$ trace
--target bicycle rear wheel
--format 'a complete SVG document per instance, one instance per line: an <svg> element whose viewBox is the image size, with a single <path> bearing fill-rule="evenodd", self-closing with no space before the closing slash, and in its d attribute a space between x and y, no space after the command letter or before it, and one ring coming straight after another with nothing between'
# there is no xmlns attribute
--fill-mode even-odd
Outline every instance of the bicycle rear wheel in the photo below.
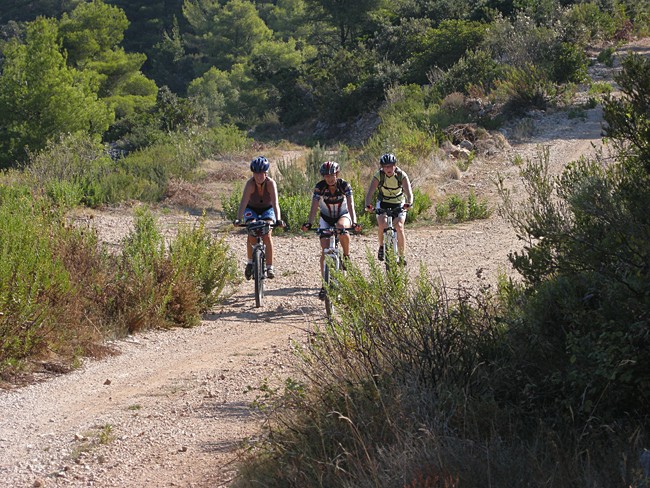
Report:
<svg viewBox="0 0 650 488"><path fill-rule="evenodd" d="M264 265L265 267L263 252L258 248L253 251L253 274L255 286L255 295L256 307L261 307L263 303L264 293Z"/></svg>

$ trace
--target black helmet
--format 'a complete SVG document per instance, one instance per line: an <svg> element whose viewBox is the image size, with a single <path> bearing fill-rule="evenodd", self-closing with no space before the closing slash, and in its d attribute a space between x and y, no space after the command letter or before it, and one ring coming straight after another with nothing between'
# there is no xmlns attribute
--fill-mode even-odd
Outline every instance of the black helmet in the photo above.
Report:
<svg viewBox="0 0 650 488"><path fill-rule="evenodd" d="M338 173L340 171L340 167L338 163L336 162L330 161L326 161L321 165L320 169L320 173L321 175L334 174Z"/></svg>
<svg viewBox="0 0 650 488"><path fill-rule="evenodd" d="M392 165L396 165L397 163L397 159L394 154L390 153L385 153L387 154L383 154L380 158L380 164L381 166Z"/></svg>
<svg viewBox="0 0 650 488"><path fill-rule="evenodd" d="M268 171L270 167L269 161L263 156L259 156L252 160L251 165L250 163L250 168L253 173L263 173Z"/></svg>

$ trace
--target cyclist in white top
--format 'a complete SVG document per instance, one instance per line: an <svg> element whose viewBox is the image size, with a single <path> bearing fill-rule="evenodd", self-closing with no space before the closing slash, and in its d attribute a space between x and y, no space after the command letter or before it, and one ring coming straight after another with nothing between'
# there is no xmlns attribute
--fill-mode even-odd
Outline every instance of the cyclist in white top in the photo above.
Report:
<svg viewBox="0 0 650 488"><path fill-rule="evenodd" d="M307 224L303 224L302 230L307 231L312 227L317 211L320 210L319 228L325 228L335 227L343 229L353 227L358 228L354 206L354 202L351 185L339 177L340 171L340 165L332 161L326 161L321 165L320 172L324 179L317 183L313 191L312 203ZM349 259L350 235L343 232L340 236L340 243L343 250L343 258L341 262L343 269L345 266L345 261ZM329 245L329 238L321 238L321 245L322 251ZM324 253L322 252L320 260L321 264L321 270L323 269ZM322 289L318 296L324 298L326 290Z"/></svg>
<svg viewBox="0 0 650 488"><path fill-rule="evenodd" d="M412 187L408 175L397 166L397 158L391 153L386 153L380 157L380 168L373 176L365 198L365 206L367 211L373 211L372 198L378 189L378 196L376 208L395 208L400 207L406 211L412 205L413 201ZM401 212L399 217L393 219L398 241L398 251L400 255L400 261L405 265L406 240L404 230L404 223L406 219L406 212ZM384 230L387 224L385 215L377 215L379 248L377 257L380 261L384 260L383 250Z"/></svg>

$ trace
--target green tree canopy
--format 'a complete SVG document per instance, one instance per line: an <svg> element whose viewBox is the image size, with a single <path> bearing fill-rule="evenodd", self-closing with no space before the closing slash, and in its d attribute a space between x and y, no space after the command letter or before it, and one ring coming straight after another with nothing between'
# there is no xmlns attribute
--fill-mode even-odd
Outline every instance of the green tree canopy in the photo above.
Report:
<svg viewBox="0 0 650 488"><path fill-rule="evenodd" d="M68 62L76 66L81 67L92 58L105 52L116 48L122 41L129 22L123 11L117 7L108 5L100 0L94 0L89 3L82 3L69 14L64 13L60 21L59 30L64 46L68 53Z"/></svg>
<svg viewBox="0 0 650 488"><path fill-rule="evenodd" d="M370 20L372 13L378 11L388 3L384 0L358 0L354 1L344 0L307 0L307 5L312 8L312 16L328 23L338 31L338 41L341 47L345 46L355 38L359 32L363 30Z"/></svg>
<svg viewBox="0 0 650 488"><path fill-rule="evenodd" d="M0 11L0 24L4 24L12 20L20 22L32 21L39 16L52 17L58 18L64 12L72 10L75 6L83 2L83 0L11 0L13 1L2 2L2 8Z"/></svg>
<svg viewBox="0 0 650 488"><path fill-rule="evenodd" d="M11 166L25 160L27 153L44 147L48 140L63 133L80 131L100 135L107 130L114 117L112 110L97 96L98 80L96 75L79 71L66 65L66 60L58 40L58 29L56 20L40 18L28 25L25 44L14 40L7 44L4 51L5 60L0 78L0 111L3 115L0 121L0 165Z"/></svg>
<svg viewBox="0 0 650 488"><path fill-rule="evenodd" d="M272 39L273 34L260 17L253 3L246 0L232 0L222 5L216 0L185 0L183 11L187 20L194 30L194 34L188 37L191 49L201 54L206 69L196 71L203 72L213 66L223 70L229 70L234 64L245 62L255 46L259 43Z"/></svg>
<svg viewBox="0 0 650 488"><path fill-rule="evenodd" d="M140 70L146 59L145 54L125 52L120 46L129 23L124 13L120 8L106 4L101 0L93 0L92 2L81 4L69 14L64 14L60 22L59 30L63 45L69 55L68 63L79 69L96 74L100 84L98 95L114 108L118 119L144 111L154 106L156 101L157 89L155 82L146 78Z"/></svg>

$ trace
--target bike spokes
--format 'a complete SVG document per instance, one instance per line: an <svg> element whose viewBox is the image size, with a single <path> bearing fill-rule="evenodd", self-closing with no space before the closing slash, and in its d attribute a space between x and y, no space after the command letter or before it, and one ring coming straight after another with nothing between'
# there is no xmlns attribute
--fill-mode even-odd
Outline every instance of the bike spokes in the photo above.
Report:
<svg viewBox="0 0 650 488"><path fill-rule="evenodd" d="M253 257L254 261L253 266L253 275L255 283L255 293L256 307L261 307L263 303L264 291L264 257L261 250L256 250Z"/></svg>

